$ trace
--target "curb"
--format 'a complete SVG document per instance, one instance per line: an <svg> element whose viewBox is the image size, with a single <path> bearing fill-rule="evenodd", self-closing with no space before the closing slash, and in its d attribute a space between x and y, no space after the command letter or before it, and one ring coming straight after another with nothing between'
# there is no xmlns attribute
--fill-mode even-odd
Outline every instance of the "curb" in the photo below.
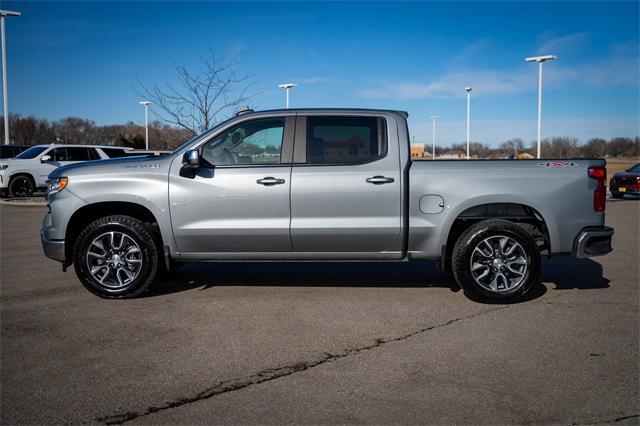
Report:
<svg viewBox="0 0 640 426"><path fill-rule="evenodd" d="M16 206L33 207L47 207L47 201L40 197L32 197L34 198L22 199L0 199L0 205Z"/></svg>

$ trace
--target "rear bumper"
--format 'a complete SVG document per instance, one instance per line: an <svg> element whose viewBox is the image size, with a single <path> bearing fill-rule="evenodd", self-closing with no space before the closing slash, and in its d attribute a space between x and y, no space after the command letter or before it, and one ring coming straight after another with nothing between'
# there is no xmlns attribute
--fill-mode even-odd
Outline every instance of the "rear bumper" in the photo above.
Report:
<svg viewBox="0 0 640 426"><path fill-rule="evenodd" d="M64 263L65 259L65 240L49 240L42 231L41 233L41 241L44 253L47 257Z"/></svg>
<svg viewBox="0 0 640 426"><path fill-rule="evenodd" d="M610 253L613 249L611 245L611 241L615 229L605 226L584 227L577 236L574 243L574 255L579 258L583 258L604 255Z"/></svg>
<svg viewBox="0 0 640 426"><path fill-rule="evenodd" d="M624 194L640 194L640 189L635 187L627 186L614 186L610 188L611 192L619 193Z"/></svg>

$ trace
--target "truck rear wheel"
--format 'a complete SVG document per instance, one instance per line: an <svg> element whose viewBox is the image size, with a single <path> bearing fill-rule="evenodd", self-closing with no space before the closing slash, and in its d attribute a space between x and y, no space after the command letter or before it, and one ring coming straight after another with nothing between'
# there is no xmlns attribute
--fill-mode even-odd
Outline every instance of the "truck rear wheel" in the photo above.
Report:
<svg viewBox="0 0 640 426"><path fill-rule="evenodd" d="M535 239L521 226L505 220L493 219L478 222L466 230L458 239L453 249L452 260L453 273L458 283L471 299L499 302L511 301L521 297L537 283L540 270L540 255Z"/></svg>
<svg viewBox="0 0 640 426"><path fill-rule="evenodd" d="M103 298L131 298L139 296L147 290L154 280L158 271L158 250L151 233L140 220L127 216L115 215L98 219L87 226L80 234L74 246L74 265L76 273L84 286L93 293Z"/></svg>

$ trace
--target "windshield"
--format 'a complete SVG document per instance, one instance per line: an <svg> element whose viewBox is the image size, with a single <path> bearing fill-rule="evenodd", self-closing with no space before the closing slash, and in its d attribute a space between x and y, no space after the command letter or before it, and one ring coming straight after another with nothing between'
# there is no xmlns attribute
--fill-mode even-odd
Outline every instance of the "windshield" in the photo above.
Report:
<svg viewBox="0 0 640 426"><path fill-rule="evenodd" d="M49 147L36 146L32 147L16 156L16 158L25 159L32 159L36 157L48 148Z"/></svg>
<svg viewBox="0 0 640 426"><path fill-rule="evenodd" d="M212 128L200 134L195 136L184 143L169 153L171 155L175 154L179 152L184 149L192 143L212 133L225 124L230 121L236 117L232 117L219 123Z"/></svg>
<svg viewBox="0 0 640 426"><path fill-rule="evenodd" d="M628 169L627 168L627 172L636 173L640 173L640 163L639 163Z"/></svg>

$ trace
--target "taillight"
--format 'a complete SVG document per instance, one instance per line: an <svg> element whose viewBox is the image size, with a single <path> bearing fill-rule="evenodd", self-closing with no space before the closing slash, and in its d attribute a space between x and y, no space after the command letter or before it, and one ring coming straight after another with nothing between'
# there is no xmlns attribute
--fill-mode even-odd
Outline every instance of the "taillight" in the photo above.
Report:
<svg viewBox="0 0 640 426"><path fill-rule="evenodd" d="M593 207L596 212L604 212L606 203L606 189L605 185L607 172L605 167L601 166L593 166L588 168L588 175L589 177L597 180L597 186L594 192L594 196Z"/></svg>
<svg viewBox="0 0 640 426"><path fill-rule="evenodd" d="M636 179L636 188L640 189L640 177L639 175Z"/></svg>

